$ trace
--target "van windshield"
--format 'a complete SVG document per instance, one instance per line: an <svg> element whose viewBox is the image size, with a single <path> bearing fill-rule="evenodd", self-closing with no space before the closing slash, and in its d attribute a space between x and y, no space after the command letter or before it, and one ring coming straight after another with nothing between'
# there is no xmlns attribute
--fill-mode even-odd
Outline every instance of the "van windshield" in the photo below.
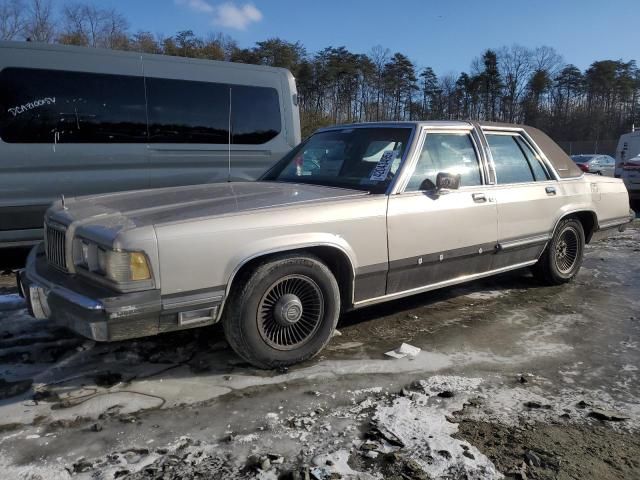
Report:
<svg viewBox="0 0 640 480"><path fill-rule="evenodd" d="M359 127L337 129L316 133L289 153L261 179L297 183L305 183L362 190L374 193L383 193L396 174L407 147L412 130L408 127L395 128L373 127Z"/></svg>

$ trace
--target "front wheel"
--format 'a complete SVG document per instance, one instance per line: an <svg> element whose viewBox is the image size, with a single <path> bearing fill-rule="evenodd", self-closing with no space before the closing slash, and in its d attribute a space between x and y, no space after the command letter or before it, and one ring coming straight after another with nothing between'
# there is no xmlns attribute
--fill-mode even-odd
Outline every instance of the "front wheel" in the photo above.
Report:
<svg viewBox="0 0 640 480"><path fill-rule="evenodd" d="M576 276L581 266L583 259L585 240L584 230L580 221L574 218L569 218L561 221L557 227L552 238L539 260L532 268L535 277L544 283L551 285L557 285L569 282Z"/></svg>
<svg viewBox="0 0 640 480"><path fill-rule="evenodd" d="M236 282L236 287L225 309L223 325L227 340L235 352L246 361L259 368L276 368L301 362L314 356L321 351L331 338L339 317L340 303L339 287L330 269L319 259L310 255L283 255L267 260L250 271L243 272Z"/></svg>

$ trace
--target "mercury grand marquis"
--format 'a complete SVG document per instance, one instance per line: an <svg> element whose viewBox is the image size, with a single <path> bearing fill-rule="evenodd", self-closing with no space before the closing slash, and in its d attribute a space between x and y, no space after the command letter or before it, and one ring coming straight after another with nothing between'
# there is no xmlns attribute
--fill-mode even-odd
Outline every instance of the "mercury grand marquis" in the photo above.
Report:
<svg viewBox="0 0 640 480"><path fill-rule="evenodd" d="M301 362L318 354L331 338L341 312L529 266L539 280L550 285L569 282L579 271L586 242L631 222L627 190L620 179L585 175L545 133L527 126L453 121L374 123L332 127L319 130L293 150L255 182L209 184L115 193L58 200L45 214L45 242L32 250L17 281L33 316L50 319L96 341L112 341L222 323L226 339L237 354L256 367L271 368Z"/></svg>

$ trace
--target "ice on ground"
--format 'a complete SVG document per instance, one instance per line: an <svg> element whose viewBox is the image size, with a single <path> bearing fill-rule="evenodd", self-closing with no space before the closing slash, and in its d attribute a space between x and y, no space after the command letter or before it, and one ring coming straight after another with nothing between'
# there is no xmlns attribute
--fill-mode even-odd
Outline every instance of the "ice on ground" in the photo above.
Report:
<svg viewBox="0 0 640 480"><path fill-rule="evenodd" d="M421 349L405 343L402 343L400 347L394 350L386 352L385 355L393 358L400 359L407 357L414 358L421 352Z"/></svg>
<svg viewBox="0 0 640 480"><path fill-rule="evenodd" d="M378 475L375 476L367 473L354 471L348 464L350 452L344 449L330 453L316 456L313 460L315 467L310 470L314 477L320 480L335 478L336 473L341 478L348 480L372 480L382 478Z"/></svg>
<svg viewBox="0 0 640 480"><path fill-rule="evenodd" d="M509 294L512 291L507 289L508 290L497 290L479 291L470 293L465 295L468 298L475 300L486 300L498 298Z"/></svg>
<svg viewBox="0 0 640 480"><path fill-rule="evenodd" d="M25 302L23 298L16 294L9 294L5 295L0 295L0 311L18 310L25 307Z"/></svg>
<svg viewBox="0 0 640 480"><path fill-rule="evenodd" d="M36 465L31 464L27 465L22 465L16 464L0 456L0 466L1 478L5 479L34 480L70 480L72 476L62 465L49 462L45 460Z"/></svg>
<svg viewBox="0 0 640 480"><path fill-rule="evenodd" d="M425 393L413 392L407 397L396 397L391 404L378 406L373 417L373 422L382 436L389 442L400 446L399 452L404 456L416 462L424 472L433 478L449 477L475 479L499 479L503 477L492 462L478 450L467 442L453 437L458 429L458 425L449 421L448 416L461 408L465 400L469 398L480 384L480 380L472 378L436 376L420 383ZM438 394L446 391L450 393L451 398L441 399Z"/></svg>

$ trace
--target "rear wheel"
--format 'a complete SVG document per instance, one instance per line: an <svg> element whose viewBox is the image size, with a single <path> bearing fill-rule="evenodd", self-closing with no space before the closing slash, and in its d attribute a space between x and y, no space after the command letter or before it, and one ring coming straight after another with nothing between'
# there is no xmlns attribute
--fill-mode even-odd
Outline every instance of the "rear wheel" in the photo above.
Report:
<svg viewBox="0 0 640 480"><path fill-rule="evenodd" d="M571 281L577 274L581 266L583 259L585 240L584 230L580 221L574 218L569 218L561 221L541 257L532 269L535 277L546 284L557 285Z"/></svg>
<svg viewBox="0 0 640 480"><path fill-rule="evenodd" d="M328 267L317 258L310 255L284 255L266 260L251 271L244 272L236 282L237 286L225 309L223 323L226 339L236 353L249 363L260 368L273 368L299 363L316 355L330 340L338 320L340 309L340 300L338 284Z"/></svg>

